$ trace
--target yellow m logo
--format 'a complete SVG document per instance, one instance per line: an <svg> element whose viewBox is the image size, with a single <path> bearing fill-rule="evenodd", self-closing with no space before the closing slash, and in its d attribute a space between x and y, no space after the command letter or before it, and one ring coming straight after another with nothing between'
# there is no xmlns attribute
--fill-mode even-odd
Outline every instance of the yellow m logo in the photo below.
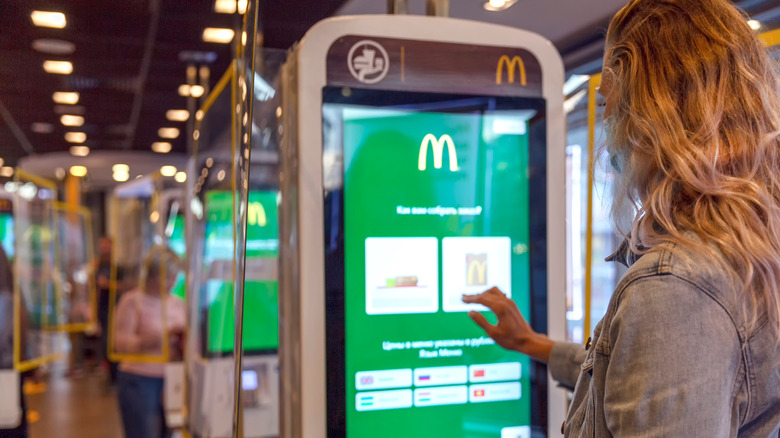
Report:
<svg viewBox="0 0 780 438"><path fill-rule="evenodd" d="M510 59L508 55L502 55L498 62L496 73L496 84L502 84L504 66L506 66L508 79L509 83L515 83L515 69L519 70L520 82L521 86L527 86L525 65L523 61L519 56L515 56Z"/></svg>
<svg viewBox="0 0 780 438"><path fill-rule="evenodd" d="M452 139L449 135L445 134L438 138L432 134L427 134L422 141L419 153L418 167L420 171L426 170L427 164L427 152L429 143L432 146L434 162L434 167L439 170L442 166L443 156L443 150L446 143L449 155L450 171L454 172L459 170L457 159L457 155L454 143Z"/></svg>
<svg viewBox="0 0 780 438"><path fill-rule="evenodd" d="M266 213L262 204L258 202L251 202L248 206L248 224L253 226L257 225L261 227L266 226L267 220Z"/></svg>
<svg viewBox="0 0 780 438"><path fill-rule="evenodd" d="M487 254L484 253L480 254L466 254L467 270L467 286L485 286L487 283L486 270L487 272Z"/></svg>

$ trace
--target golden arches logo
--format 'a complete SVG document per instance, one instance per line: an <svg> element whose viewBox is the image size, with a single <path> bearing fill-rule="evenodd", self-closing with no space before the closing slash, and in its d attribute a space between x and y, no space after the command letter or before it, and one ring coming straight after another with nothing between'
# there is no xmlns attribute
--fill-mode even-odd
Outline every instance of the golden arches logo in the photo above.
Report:
<svg viewBox="0 0 780 438"><path fill-rule="evenodd" d="M481 254L466 254L467 274L467 286L483 286L487 285L487 256L486 252Z"/></svg>
<svg viewBox="0 0 780 438"><path fill-rule="evenodd" d="M508 55L502 55L498 62L496 73L496 84L498 85L502 84L504 66L506 66L508 82L513 84L515 81L515 70L519 70L520 83L522 86L526 86L527 82L525 65L521 57L515 56L510 59Z"/></svg>
<svg viewBox="0 0 780 438"><path fill-rule="evenodd" d="M442 167L444 145L446 145L448 150L449 155L450 171L454 172L459 170L457 155L454 143L452 139L449 135L445 134L438 138L432 134L427 134L423 139L420 146L418 165L418 169L423 172L427 167L427 155L428 145L430 144L433 150L434 168L439 169Z"/></svg>
<svg viewBox="0 0 780 438"><path fill-rule="evenodd" d="M264 227L267 223L267 219L266 212L263 206L260 202L251 202L248 206L248 214L247 216L248 224L252 226L257 226Z"/></svg>

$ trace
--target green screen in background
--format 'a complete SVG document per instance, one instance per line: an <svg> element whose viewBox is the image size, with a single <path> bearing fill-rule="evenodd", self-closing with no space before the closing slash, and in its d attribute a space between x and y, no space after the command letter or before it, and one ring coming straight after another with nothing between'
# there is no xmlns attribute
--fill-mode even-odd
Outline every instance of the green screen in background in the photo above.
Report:
<svg viewBox="0 0 780 438"><path fill-rule="evenodd" d="M0 242L9 260L13 260L14 254L14 222L12 213L0 213Z"/></svg>
<svg viewBox="0 0 780 438"><path fill-rule="evenodd" d="M276 268L278 256L278 232L277 191L250 191L248 197L246 256L247 269L244 290L244 318L243 347L246 352L254 352L278 349L278 280ZM224 354L233 352L235 331L234 290L232 282L221 279L210 279L205 282L203 298L207 306L206 325L206 351L210 354ZM211 191L206 194L206 207L207 217L204 261L208 273L209 266L222 264L221 272L232 272L233 242L233 198L231 192Z"/></svg>
<svg viewBox="0 0 780 438"><path fill-rule="evenodd" d="M529 166L529 121L537 112L529 109L491 110L486 106L454 112L378 108L343 104L324 104L324 117L341 120L344 157L344 195L346 427L348 437L531 437L531 396L530 361L525 357L498 347L467 317L468 310L486 308L462 304L462 293L479 293L495 285L511 296L525 315L530 307Z"/></svg>

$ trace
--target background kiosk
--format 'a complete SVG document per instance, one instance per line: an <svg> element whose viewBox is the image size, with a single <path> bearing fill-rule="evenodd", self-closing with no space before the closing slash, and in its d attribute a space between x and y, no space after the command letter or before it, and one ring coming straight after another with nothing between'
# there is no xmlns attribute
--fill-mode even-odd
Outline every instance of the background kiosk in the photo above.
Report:
<svg viewBox="0 0 780 438"><path fill-rule="evenodd" d="M285 65L281 114L284 126L281 189L281 226L280 345L282 408L281 429L283 437L370 436L530 437L557 434L565 413L564 394L549 381L545 367L494 345L466 315L473 307L462 304L459 296L498 286L512 297L537 330L564 339L564 134L562 100L563 66L551 43L534 34L516 29L454 19L404 16L364 16L325 20L311 29Z"/></svg>

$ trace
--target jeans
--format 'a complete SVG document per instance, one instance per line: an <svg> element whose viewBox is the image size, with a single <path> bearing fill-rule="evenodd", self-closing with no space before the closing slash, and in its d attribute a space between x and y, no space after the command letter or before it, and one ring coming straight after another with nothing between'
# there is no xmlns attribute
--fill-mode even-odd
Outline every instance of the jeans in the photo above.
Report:
<svg viewBox="0 0 780 438"><path fill-rule="evenodd" d="M165 424L164 410L162 402L163 378L148 377L130 373L120 372L118 378L118 398L124 431L126 438L166 438L170 435Z"/></svg>

